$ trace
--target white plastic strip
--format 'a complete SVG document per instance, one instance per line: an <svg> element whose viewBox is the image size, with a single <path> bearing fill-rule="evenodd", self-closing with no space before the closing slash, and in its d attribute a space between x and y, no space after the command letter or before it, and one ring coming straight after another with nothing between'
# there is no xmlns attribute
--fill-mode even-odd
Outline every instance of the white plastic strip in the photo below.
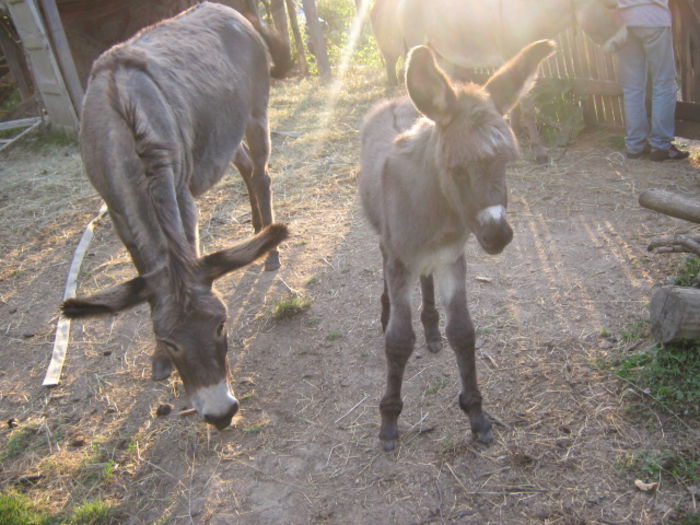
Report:
<svg viewBox="0 0 700 525"><path fill-rule="evenodd" d="M43 386L56 386L59 382L66 355L69 340L71 320L60 315L57 325L56 334L51 359L43 382ZM102 218L107 212L107 206L103 203L98 213L87 225L74 254L71 264L66 282L63 300L74 297L77 287L77 278L86 252L93 237L93 233L96 222Z"/></svg>

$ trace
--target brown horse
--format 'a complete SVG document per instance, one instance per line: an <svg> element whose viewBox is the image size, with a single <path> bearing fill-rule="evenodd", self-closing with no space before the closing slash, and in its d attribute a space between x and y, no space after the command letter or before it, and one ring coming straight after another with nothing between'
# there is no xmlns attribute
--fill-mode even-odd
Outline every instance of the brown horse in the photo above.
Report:
<svg viewBox="0 0 700 525"><path fill-rule="evenodd" d="M266 46L261 35L246 18L227 6L205 2L177 16L151 27L104 53L94 64L85 95L80 134L81 153L87 175L106 203L117 233L128 250L140 276L89 297L70 298L62 307L69 318L114 313L148 300L156 339L152 378L167 378L173 362L198 413L220 429L228 426L238 407L227 381L226 307L212 288L213 280L250 262L278 245L287 235L286 226L272 224L270 178L266 170L270 147L267 113L270 76ZM256 237L236 247L202 257L200 252L195 197L210 189L222 176L234 158L249 190ZM280 265L275 254L266 261L269 268ZM247 148L240 143L245 135Z"/></svg>
<svg viewBox="0 0 700 525"><path fill-rule="evenodd" d="M369 113L362 130L362 152L359 190L364 210L371 226L378 233L383 257L384 291L382 298L382 321L388 370L386 390L380 404L382 420L380 435L386 451L395 448L398 437L397 419L402 409L401 388L404 368L416 342L411 320L411 293L415 280L420 277L423 302L421 318L429 351L437 352L442 346L435 303L433 275L446 309L446 336L457 357L462 386L458 404L469 417L473 436L483 442L491 442L491 424L482 411L481 397L477 383L474 352L475 334L467 307L464 247L471 232L488 254L500 253L512 239L513 232L506 220L507 193L505 175L506 163L518 154L515 137L502 115L511 108L542 60L553 52L554 42L543 40L529 45L497 71L483 87L473 84L453 85L436 64L431 49L425 46L415 47L409 55L406 76L409 98L395 99L381 104Z"/></svg>
<svg viewBox="0 0 700 525"><path fill-rule="evenodd" d="M385 62L388 83L391 87L397 84L396 61L415 45L428 44L446 65L462 70L497 67L503 64L527 43L540 39L551 38L570 27L579 27L595 41L607 50L615 50L626 38L626 29L615 12L616 0L430 0L376 0L371 12L371 22L376 39ZM547 156L536 128L531 101L524 97L526 118L523 123L538 160L545 161Z"/></svg>

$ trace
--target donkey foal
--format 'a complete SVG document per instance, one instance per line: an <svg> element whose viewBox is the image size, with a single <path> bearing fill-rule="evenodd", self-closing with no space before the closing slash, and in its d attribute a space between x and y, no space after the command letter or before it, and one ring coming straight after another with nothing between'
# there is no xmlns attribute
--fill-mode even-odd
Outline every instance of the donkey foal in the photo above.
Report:
<svg viewBox="0 0 700 525"><path fill-rule="evenodd" d="M506 220L507 193L505 177L506 163L517 156L516 139L502 115L510 110L535 73L540 62L554 51L554 42L545 40L530 44L496 72L484 86L452 84L436 64L432 51L427 46L418 46L410 52L406 75L409 98L394 99L380 104L369 113L362 130L362 162L359 184L361 200L370 225L378 233L383 257L384 289L381 315L387 362L387 387L379 406L382 418L380 437L386 450L394 450L398 437L397 419L402 409L401 387L405 366L415 344L410 307L411 290L416 278L420 277L423 305L421 318L429 351L438 352L442 346L434 295L434 278L446 311L446 336L456 355L462 386L458 404L469 417L473 436L484 444L492 441L491 424L482 412L481 397L477 384L474 354L475 334L466 302L464 246L471 232L488 254L499 254L512 239L513 233Z"/></svg>

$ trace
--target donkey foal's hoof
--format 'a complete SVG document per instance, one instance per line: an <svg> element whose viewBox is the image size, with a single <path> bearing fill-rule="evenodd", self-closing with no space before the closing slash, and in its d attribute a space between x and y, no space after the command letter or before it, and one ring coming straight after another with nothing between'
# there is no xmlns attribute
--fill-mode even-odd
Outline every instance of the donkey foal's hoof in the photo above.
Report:
<svg viewBox="0 0 700 525"><path fill-rule="evenodd" d="M472 429L472 435L475 440L483 444L490 445L493 441L493 436L491 431L491 427L489 424L488 428L480 430L476 430Z"/></svg>
<svg viewBox="0 0 700 525"><path fill-rule="evenodd" d="M159 381L167 379L170 375L172 370L172 365L169 359L157 359L152 361L152 381Z"/></svg>

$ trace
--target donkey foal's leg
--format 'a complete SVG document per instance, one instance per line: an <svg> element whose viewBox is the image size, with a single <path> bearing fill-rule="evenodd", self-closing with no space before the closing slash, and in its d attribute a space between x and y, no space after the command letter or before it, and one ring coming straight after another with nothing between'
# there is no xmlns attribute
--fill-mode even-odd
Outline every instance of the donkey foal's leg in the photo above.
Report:
<svg viewBox="0 0 700 525"><path fill-rule="evenodd" d="M446 334L449 342L455 353L459 369L462 386L462 390L459 396L459 404L461 408L469 417L473 438L483 443L490 443L493 439L491 432L491 423L482 412L482 398L478 388L475 361L475 330L469 314L466 299L466 265L463 255L451 266L446 268L440 275L440 292L445 303L447 317Z"/></svg>
<svg viewBox="0 0 700 525"><path fill-rule="evenodd" d="M413 350L415 338L411 323L409 274L403 264L397 261L385 263L385 280L388 285L391 307L388 324L385 334L385 350L387 362L387 383L385 392L380 403L380 410L382 421L379 436L383 443L385 451L393 450L396 446L399 435L397 421L403 407L403 403L401 399L401 388L405 366Z"/></svg>
<svg viewBox="0 0 700 525"><path fill-rule="evenodd" d="M424 329L424 333L427 347L430 352L437 353L442 349L442 338L439 329L439 314L435 306L433 275L428 276L421 276L420 280L421 284L422 300L422 306L421 319Z"/></svg>
<svg viewBox="0 0 700 525"><path fill-rule="evenodd" d="M269 226L273 221L271 182L267 165L270 153L270 140L267 116L264 114L251 117L246 130L246 138L253 167L251 185L259 208L261 227ZM265 271L271 271L277 269L280 265L278 249L274 249L269 252L265 262Z"/></svg>

